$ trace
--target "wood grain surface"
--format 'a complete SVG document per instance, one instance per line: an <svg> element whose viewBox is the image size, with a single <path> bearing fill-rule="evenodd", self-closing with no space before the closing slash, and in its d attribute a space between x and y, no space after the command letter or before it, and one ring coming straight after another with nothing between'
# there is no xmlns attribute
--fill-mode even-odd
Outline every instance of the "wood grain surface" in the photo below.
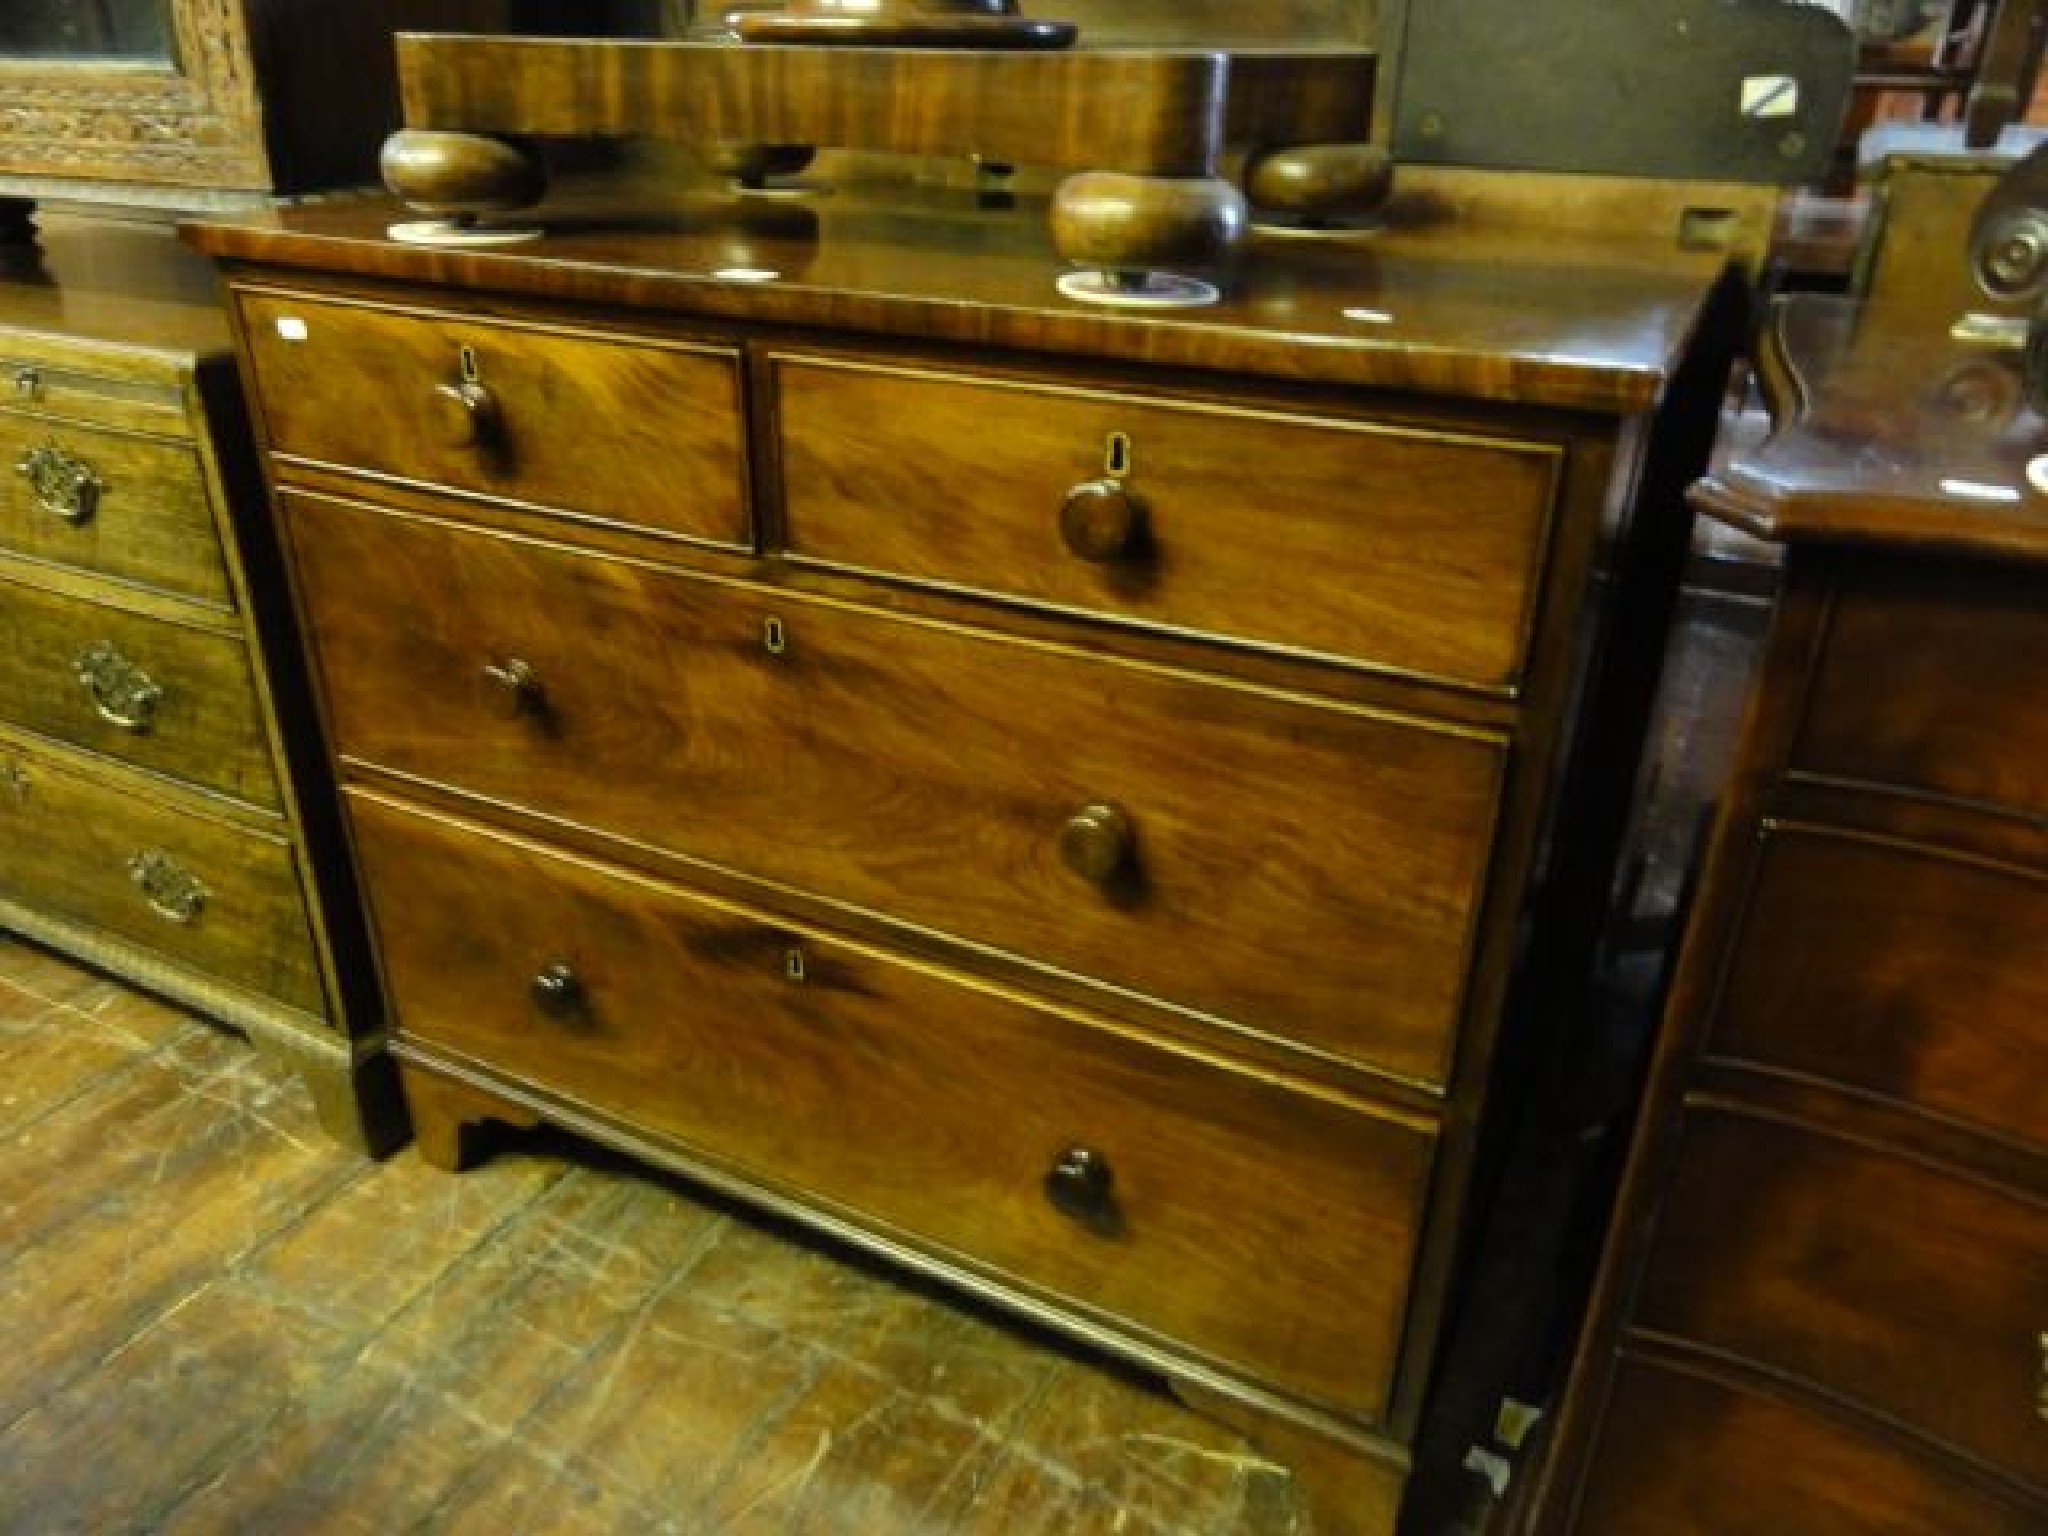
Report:
<svg viewBox="0 0 2048 1536"><path fill-rule="evenodd" d="M1449 1066L1503 763L1498 740L846 606L475 533L293 493L283 503L335 748L346 763L400 773L1010 952L1380 1071L1440 1084ZM1136 829L1131 859L1102 887L1077 877L1060 859L1067 820L1097 801L1122 806ZM481 669L524 661L539 684L533 707L507 714Z"/></svg>
<svg viewBox="0 0 2048 1536"><path fill-rule="evenodd" d="M1051 387L994 374L924 372L795 355L773 358L785 538L793 556L1182 630L1223 635L1501 691L1514 688L1532 620L1562 451L1554 445L1334 416L1294 415L1201 400ZM1061 503L1073 487L1108 478L1137 503L1142 524L1125 551L1091 564L1060 541Z"/></svg>

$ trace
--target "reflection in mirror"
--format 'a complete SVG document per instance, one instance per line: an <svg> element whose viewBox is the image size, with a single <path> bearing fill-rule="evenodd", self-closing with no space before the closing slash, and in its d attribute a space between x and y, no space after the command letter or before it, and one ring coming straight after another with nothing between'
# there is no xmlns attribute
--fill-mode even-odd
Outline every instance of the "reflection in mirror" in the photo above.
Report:
<svg viewBox="0 0 2048 1536"><path fill-rule="evenodd" d="M0 5L0 55L61 60L116 60L160 63L171 61L170 0L5 0Z"/></svg>

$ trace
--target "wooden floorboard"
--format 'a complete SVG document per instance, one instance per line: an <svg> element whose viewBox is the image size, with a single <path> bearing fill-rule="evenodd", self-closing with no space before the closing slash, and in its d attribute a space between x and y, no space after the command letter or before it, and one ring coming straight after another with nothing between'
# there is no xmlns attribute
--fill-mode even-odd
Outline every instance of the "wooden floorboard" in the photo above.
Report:
<svg viewBox="0 0 2048 1536"><path fill-rule="evenodd" d="M866 1533L885 1536L1276 1536L1307 1531L1291 1479L1232 1435L1090 1357L561 1136L526 1137L459 1177L426 1168L410 1151L371 1164L324 1139L300 1084L232 1036L38 948L0 934L0 1463L0 1532L292 1533L507 1532Z"/></svg>

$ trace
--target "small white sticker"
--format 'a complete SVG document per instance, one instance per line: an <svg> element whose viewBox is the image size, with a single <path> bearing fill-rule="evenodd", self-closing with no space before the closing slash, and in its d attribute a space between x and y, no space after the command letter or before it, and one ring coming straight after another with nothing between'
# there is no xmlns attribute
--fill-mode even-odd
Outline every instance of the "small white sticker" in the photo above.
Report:
<svg viewBox="0 0 2048 1536"><path fill-rule="evenodd" d="M283 339L290 342L302 342L308 339L309 330L306 322L300 317L292 315L284 315L277 318L275 324L278 335Z"/></svg>
<svg viewBox="0 0 2048 1536"><path fill-rule="evenodd" d="M2022 493L2015 487L1945 477L1939 484L1944 494L1976 500L2007 503L2021 501Z"/></svg>
<svg viewBox="0 0 2048 1536"><path fill-rule="evenodd" d="M751 283L760 283L773 281L782 275L777 271L769 269L745 267L728 267L713 271L712 276L727 281Z"/></svg>
<svg viewBox="0 0 2048 1536"><path fill-rule="evenodd" d="M1745 118L1769 120L1796 117L1799 107L1800 90L1798 80L1791 75L1773 74L1744 77L1741 83L1741 113Z"/></svg>
<svg viewBox="0 0 2048 1536"><path fill-rule="evenodd" d="M1351 307L1341 311L1344 318L1360 323L1382 325L1394 323L1394 316L1389 312L1379 309L1360 307Z"/></svg>

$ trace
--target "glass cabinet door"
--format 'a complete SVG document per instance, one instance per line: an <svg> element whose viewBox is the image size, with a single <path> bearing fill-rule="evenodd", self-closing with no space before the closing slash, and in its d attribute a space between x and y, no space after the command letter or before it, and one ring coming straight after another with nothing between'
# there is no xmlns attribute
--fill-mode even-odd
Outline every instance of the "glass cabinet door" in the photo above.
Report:
<svg viewBox="0 0 2048 1536"><path fill-rule="evenodd" d="M119 61L161 65L171 62L173 34L169 0L0 0L0 53L10 57L89 61Z"/></svg>

